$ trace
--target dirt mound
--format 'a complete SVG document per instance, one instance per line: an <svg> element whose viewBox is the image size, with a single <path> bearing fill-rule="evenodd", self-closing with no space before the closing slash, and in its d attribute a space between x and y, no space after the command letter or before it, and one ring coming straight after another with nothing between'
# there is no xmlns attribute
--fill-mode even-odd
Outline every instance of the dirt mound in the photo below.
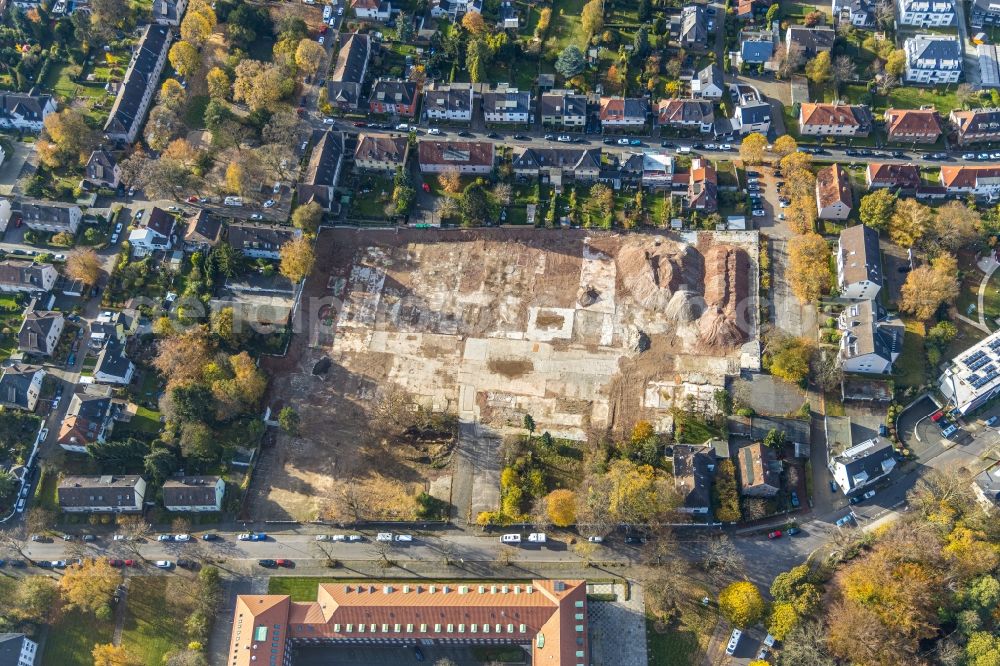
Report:
<svg viewBox="0 0 1000 666"><path fill-rule="evenodd" d="M616 260L617 271L625 287L637 302L644 307L665 310L674 294L679 291L701 293L705 273L704 258L691 246L659 238L641 244L631 245L622 249Z"/></svg>
<svg viewBox="0 0 1000 666"><path fill-rule="evenodd" d="M579 304L583 307L588 307L596 303L600 295L598 291L592 287L590 287L579 297Z"/></svg>
<svg viewBox="0 0 1000 666"><path fill-rule="evenodd" d="M534 367L530 361L509 359L505 360L492 359L488 362L487 366L490 371L503 376L509 379L520 377L533 371Z"/></svg>
<svg viewBox="0 0 1000 666"><path fill-rule="evenodd" d="M688 291L679 291L673 294L664 311L668 317L679 323L689 323L694 321L700 317L704 307L704 300L698 295Z"/></svg>
<svg viewBox="0 0 1000 666"><path fill-rule="evenodd" d="M698 320L699 342L708 347L731 347L745 342L749 337L739 318L739 310L745 304L748 294L749 257L743 249L719 244L709 249L705 257L705 278L704 297L706 310Z"/></svg>
<svg viewBox="0 0 1000 666"><path fill-rule="evenodd" d="M565 318L562 314L548 313L544 313L540 312L536 318L536 326L541 329L557 329L562 328L565 322Z"/></svg>

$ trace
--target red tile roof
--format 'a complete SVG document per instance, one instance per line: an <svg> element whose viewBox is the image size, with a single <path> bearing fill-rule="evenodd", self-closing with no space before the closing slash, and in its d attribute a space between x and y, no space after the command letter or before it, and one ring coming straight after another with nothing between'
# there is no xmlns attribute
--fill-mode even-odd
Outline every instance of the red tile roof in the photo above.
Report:
<svg viewBox="0 0 1000 666"><path fill-rule="evenodd" d="M919 109L915 110L899 109L887 109L884 114L888 135L891 137L895 135L916 135L939 136L942 132L939 118L935 109Z"/></svg>
<svg viewBox="0 0 1000 666"><path fill-rule="evenodd" d="M848 176L842 167L837 164L818 170L816 177L817 200L820 208L826 208L840 202L850 209L853 203L851 189Z"/></svg>
<svg viewBox="0 0 1000 666"><path fill-rule="evenodd" d="M1000 167L996 166L941 166L941 184L947 188L975 188L979 178L1000 178Z"/></svg>

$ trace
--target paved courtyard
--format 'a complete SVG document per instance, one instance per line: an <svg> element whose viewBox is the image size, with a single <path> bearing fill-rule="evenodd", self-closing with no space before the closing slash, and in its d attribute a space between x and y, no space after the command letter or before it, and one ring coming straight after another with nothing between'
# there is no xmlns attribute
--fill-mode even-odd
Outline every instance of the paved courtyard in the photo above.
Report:
<svg viewBox="0 0 1000 666"><path fill-rule="evenodd" d="M624 601L624 586L607 584L588 586L588 592L601 594L611 592L612 586L619 600L614 602L591 601L589 605L591 660L592 666L647 666L646 629L644 610L644 600L642 587L636 584L632 584L630 600Z"/></svg>

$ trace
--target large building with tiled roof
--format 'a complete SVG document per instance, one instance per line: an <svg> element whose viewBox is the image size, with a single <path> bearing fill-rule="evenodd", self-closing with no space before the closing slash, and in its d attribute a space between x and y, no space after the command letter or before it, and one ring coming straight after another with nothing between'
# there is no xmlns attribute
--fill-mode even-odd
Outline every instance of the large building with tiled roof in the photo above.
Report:
<svg viewBox="0 0 1000 666"><path fill-rule="evenodd" d="M316 602L293 602L288 595L241 595L237 597L229 655L226 666L292 666L294 646L328 646L334 656L338 646L468 645L518 645L530 652L534 666L582 666L589 663L586 581L579 580L538 580L513 583L495 582L488 584L440 584L424 581L360 584L319 584Z"/></svg>
<svg viewBox="0 0 1000 666"><path fill-rule="evenodd" d="M801 134L819 136L851 136L864 137L868 135L872 128L873 119L869 107L857 105L822 103L803 103L800 107L799 122Z"/></svg>
<svg viewBox="0 0 1000 666"><path fill-rule="evenodd" d="M926 109L886 109L884 116L887 134L890 141L912 143L935 143L942 134L941 124L936 110L932 108Z"/></svg>
<svg viewBox="0 0 1000 666"><path fill-rule="evenodd" d="M981 108L969 110L953 110L949 117L950 124L955 128L956 140L961 145L978 142L1000 140L1000 108Z"/></svg>
<svg viewBox="0 0 1000 666"><path fill-rule="evenodd" d="M849 178L845 170L837 163L818 171L816 175L815 193L817 204L817 211L819 219L833 219L842 220L847 218L852 210L853 200Z"/></svg>

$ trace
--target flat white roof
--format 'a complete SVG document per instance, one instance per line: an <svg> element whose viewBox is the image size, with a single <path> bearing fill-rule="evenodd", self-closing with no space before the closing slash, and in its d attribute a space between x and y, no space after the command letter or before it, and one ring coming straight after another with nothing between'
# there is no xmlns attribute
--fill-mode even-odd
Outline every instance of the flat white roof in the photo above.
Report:
<svg viewBox="0 0 1000 666"><path fill-rule="evenodd" d="M952 401L957 409L961 409L980 397L988 394L1000 387L1000 330L956 356L939 380L942 393Z"/></svg>

